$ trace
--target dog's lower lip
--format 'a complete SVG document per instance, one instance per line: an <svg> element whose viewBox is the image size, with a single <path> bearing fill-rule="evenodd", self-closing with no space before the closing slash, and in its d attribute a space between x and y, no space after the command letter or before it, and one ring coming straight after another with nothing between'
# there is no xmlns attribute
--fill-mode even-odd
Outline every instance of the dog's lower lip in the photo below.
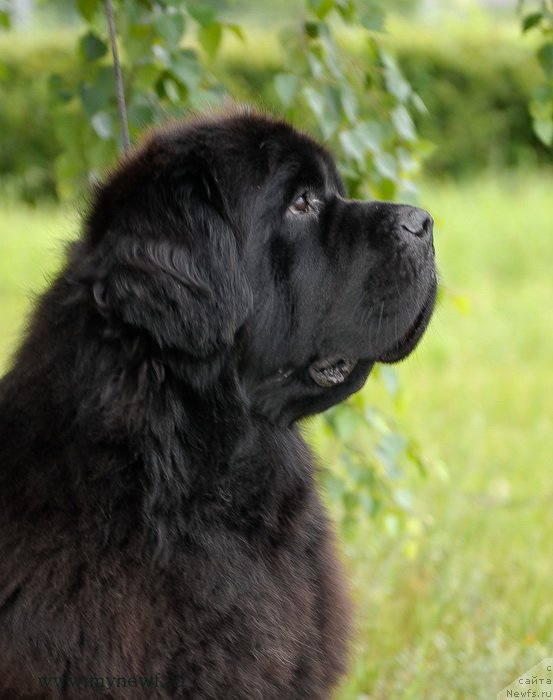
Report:
<svg viewBox="0 0 553 700"><path fill-rule="evenodd" d="M316 384L324 388L335 386L344 382L348 377L357 364L357 360L349 357L341 357L335 357L327 358L313 362L308 371L311 378Z"/></svg>
<svg viewBox="0 0 553 700"><path fill-rule="evenodd" d="M435 300L437 288L437 284L433 284L424 303L411 326L404 336L400 339L389 349L381 355L378 361L386 363L392 363L400 360L407 356L416 345L429 319Z"/></svg>
<svg viewBox="0 0 553 700"><path fill-rule="evenodd" d="M401 344L407 344L417 333L425 319L428 312L429 304L429 300L427 300L423 306L421 310L417 316L412 326L403 339Z"/></svg>

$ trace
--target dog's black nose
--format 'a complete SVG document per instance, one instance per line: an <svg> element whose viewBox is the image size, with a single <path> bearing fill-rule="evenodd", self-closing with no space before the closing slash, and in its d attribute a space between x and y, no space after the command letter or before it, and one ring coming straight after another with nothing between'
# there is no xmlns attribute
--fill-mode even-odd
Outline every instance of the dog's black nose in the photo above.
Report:
<svg viewBox="0 0 553 700"><path fill-rule="evenodd" d="M400 221L401 227L406 231L420 238L424 238L429 236L432 234L433 226L433 220L430 214L425 210L413 207L405 207L401 214Z"/></svg>

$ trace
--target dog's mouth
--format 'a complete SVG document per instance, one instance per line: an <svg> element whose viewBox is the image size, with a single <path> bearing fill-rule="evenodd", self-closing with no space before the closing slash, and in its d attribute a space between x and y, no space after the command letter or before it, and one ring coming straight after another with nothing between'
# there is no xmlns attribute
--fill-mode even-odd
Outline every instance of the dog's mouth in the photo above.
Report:
<svg viewBox="0 0 553 700"><path fill-rule="evenodd" d="M392 345L377 357L372 357L371 366L374 362L391 363L397 362L408 356L417 345L428 325L435 305L437 290L437 281L433 282L425 301L405 334ZM334 355L313 361L307 368L307 373L313 383L324 389L329 389L344 384L360 362L362 358L349 356L345 355ZM271 380L277 380L280 385L287 382L293 377L298 375L299 370L292 368L281 368Z"/></svg>
<svg viewBox="0 0 553 700"><path fill-rule="evenodd" d="M344 383L355 367L357 363L356 359L345 357L331 357L321 360L317 360L310 365L308 371L311 378L317 385L323 388L329 388Z"/></svg>
<svg viewBox="0 0 553 700"><path fill-rule="evenodd" d="M428 325L435 305L437 289L437 281L432 286L425 301L410 327L405 334L375 360L385 363L395 363L407 357L417 345ZM330 388L344 383L348 378L358 363L358 358L343 356L333 356L315 361L308 368L309 375L313 382L322 388Z"/></svg>
<svg viewBox="0 0 553 700"><path fill-rule="evenodd" d="M377 361L390 364L400 361L409 355L415 348L425 331L430 320L435 304L437 292L437 280L431 287L428 296L407 332L387 350L377 358Z"/></svg>

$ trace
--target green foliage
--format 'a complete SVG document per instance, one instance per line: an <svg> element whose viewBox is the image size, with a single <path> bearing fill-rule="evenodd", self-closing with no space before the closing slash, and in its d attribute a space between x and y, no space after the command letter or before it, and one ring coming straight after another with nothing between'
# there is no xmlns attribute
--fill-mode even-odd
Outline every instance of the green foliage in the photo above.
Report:
<svg viewBox="0 0 553 700"><path fill-rule="evenodd" d="M541 0L537 2L533 0L521 0L521 9L529 8L529 11L523 12L522 21L522 28L524 32L531 30L540 32L541 42L537 53L537 57L543 73L543 82L534 90L530 104L530 109L534 131L542 143L549 147L553 146L553 2L549 0Z"/></svg>
<svg viewBox="0 0 553 700"><path fill-rule="evenodd" d="M115 7L118 38L121 53L131 140L136 140L145 127L183 114L185 108L199 108L220 103L223 91L202 64L202 52L208 62L217 54L224 31L237 31L236 27L220 22L215 6L201 2L185 3L175 0L116 0ZM117 110L117 103L104 5L100 0L79 0L77 8L87 27L78 43L76 76L57 73L50 75L51 93L56 103L55 118L61 151L55 165L59 192L63 196L72 196L82 189L86 180L98 178L107 165L113 163L121 146Z"/></svg>
<svg viewBox="0 0 553 700"><path fill-rule="evenodd" d="M68 57L70 48L64 37L54 36L51 41L32 48L24 41L14 41L8 33L0 37L0 132L10 138L0 138L0 178L3 194L11 193L27 201L33 202L41 198L52 198L56 196L56 183L52 163L61 151L55 130L53 106L50 100L47 82L43 77L45 70L55 72L65 70L67 74L74 72Z"/></svg>
<svg viewBox="0 0 553 700"><path fill-rule="evenodd" d="M332 505L334 513L340 521L342 534L353 539L359 531L359 523L370 517L377 520L394 536L409 529L420 517L413 505L412 493L405 479L406 473L416 471L424 475L428 472L418 444L401 430L398 419L402 398L396 372L388 365L374 368L371 382L378 378L392 403L393 415L388 415L376 408L369 399L368 392L360 392L338 407L313 420L309 428L312 443L320 456L325 467L321 474L326 494ZM414 553L411 540L406 553Z"/></svg>
<svg viewBox="0 0 553 700"><path fill-rule="evenodd" d="M433 29L403 27L394 34L394 47L405 75L420 95L427 108L427 113L413 113L417 128L435 147L426 164L426 172L435 175L473 176L486 168L498 169L533 165L550 160L550 156L534 134L528 112L528 105L534 86L539 82L539 69L529 47L489 26L477 31L468 28L453 35L441 35Z"/></svg>
<svg viewBox="0 0 553 700"><path fill-rule="evenodd" d="M3 1L0 5L0 29L6 29L10 28L11 24L11 13L8 5Z"/></svg>
<svg viewBox="0 0 553 700"><path fill-rule="evenodd" d="M286 29L280 37L286 60L274 82L273 99L294 123L308 123L333 149L339 158L350 191L354 196L367 195L391 199L395 197L413 198L412 177L419 167L416 132L409 108L421 105L389 52L384 50L376 32L383 22L380 5L349 0L307 0L302 23ZM242 28L221 22L215 5L208 3L185 3L166 0L119 0L116 4L119 41L122 53L131 137L136 139L145 126L183 113L184 109L217 105L225 94L220 82L205 67L217 57L225 30L242 37ZM79 40L77 81L58 73L51 76L50 85L57 102L57 137L62 151L56 162L56 174L61 194L70 195L82 187L84 177L96 177L114 158L120 143L117 122L115 87L111 67L103 5L99 0L80 0L77 6L88 27ZM336 37L337 29L361 32L367 55L363 63L344 51Z"/></svg>
<svg viewBox="0 0 553 700"><path fill-rule="evenodd" d="M413 179L420 167L420 147L411 113L412 108L421 109L421 102L403 76L390 52L384 48L379 30L383 22L382 10L378 4L349 0L307 0L301 22L282 31L280 37L284 59L283 70L274 79L274 100L293 123L305 124L327 143L337 158L351 196L409 200L414 198ZM339 36L355 32L357 44L362 46L362 57L346 50Z"/></svg>

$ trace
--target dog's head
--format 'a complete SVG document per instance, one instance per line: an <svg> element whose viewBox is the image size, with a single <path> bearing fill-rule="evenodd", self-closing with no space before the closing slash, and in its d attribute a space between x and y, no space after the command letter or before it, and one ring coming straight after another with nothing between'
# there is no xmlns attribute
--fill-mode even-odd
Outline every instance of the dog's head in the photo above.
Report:
<svg viewBox="0 0 553 700"><path fill-rule="evenodd" d="M411 352L426 328L434 306L437 285L430 215L421 209L388 203L348 200L332 157L319 144L282 122L252 114L236 114L232 116L192 120L156 133L100 187L88 223L85 243L99 258L102 271L94 285L94 298L103 314L148 336L161 352L182 354L182 363L213 363L216 357L231 358L253 408L275 420L289 422L332 406L361 387L375 362L396 362Z"/></svg>

